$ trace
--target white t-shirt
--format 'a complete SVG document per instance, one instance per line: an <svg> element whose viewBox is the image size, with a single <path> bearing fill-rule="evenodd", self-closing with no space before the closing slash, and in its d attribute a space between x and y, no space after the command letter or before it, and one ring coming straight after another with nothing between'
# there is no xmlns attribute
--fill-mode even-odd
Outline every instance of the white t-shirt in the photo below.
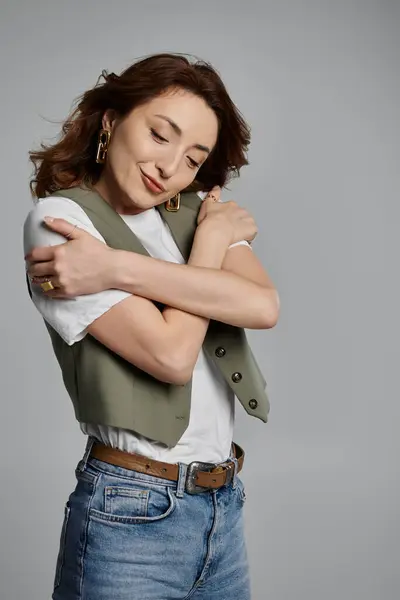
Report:
<svg viewBox="0 0 400 600"><path fill-rule="evenodd" d="M173 463L182 462L189 463L196 460L208 462L223 462L229 455L233 436L235 395L201 348L193 373L190 419L188 427L175 447L170 449L162 443L153 441L130 430L89 423L80 423L81 430L108 445L129 452L135 452L157 460ZM114 305L132 295L125 291L113 289L69 299L51 299L41 292L40 286L32 286L33 302L42 316L59 334L67 344L71 345L85 337L87 327ZM50 196L38 201L28 215L24 224L24 254L28 253L34 247L60 244L66 241L64 237L48 229L43 223L44 216L63 218L87 231L100 240L105 241L83 209L71 199L55 196ZM163 220L157 209L154 207L136 215L120 215L152 257L167 261L181 264L185 262L171 234L169 227ZM232 245L242 244L251 247L245 240ZM205 193L199 193L200 198L204 198Z"/></svg>

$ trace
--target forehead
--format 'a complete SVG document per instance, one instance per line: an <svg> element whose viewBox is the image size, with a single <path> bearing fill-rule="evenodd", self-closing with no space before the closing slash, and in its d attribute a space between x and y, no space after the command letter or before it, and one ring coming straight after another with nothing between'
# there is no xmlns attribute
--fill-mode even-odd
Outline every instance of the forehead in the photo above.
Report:
<svg viewBox="0 0 400 600"><path fill-rule="evenodd" d="M194 143L201 143L210 147L214 145L217 139L218 131L218 121L214 112L206 103L203 99L191 93L184 90L180 90L173 92L169 92L153 99L147 103L142 108L144 114L155 121L172 130L170 125L165 120L155 115L162 115L174 121L182 131L182 137Z"/></svg>

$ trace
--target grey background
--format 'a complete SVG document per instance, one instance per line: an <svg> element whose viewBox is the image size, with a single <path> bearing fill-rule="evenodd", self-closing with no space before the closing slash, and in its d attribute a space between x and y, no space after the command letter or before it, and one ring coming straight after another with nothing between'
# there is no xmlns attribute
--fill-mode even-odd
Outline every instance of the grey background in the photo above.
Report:
<svg viewBox="0 0 400 600"><path fill-rule="evenodd" d="M103 67L117 72L137 58L158 51L188 52L210 60L222 75L233 98L252 127L251 163L222 199L235 199L252 211L260 230L254 248L279 290L282 304L279 324L272 330L248 332L267 379L272 408L267 426L238 410L236 439L248 452L243 478L247 487L246 530L255 600L396 600L400 592L399 547L399 388L398 381L399 287L398 282L399 172L399 49L400 5L396 1L274 2L134 2L1 0L1 161L2 211L1 243L2 299L1 322L0 600L42 600L50 597L64 503L75 483L73 470L83 451L84 439L74 418L42 320L31 304L25 289L21 226L30 207L28 149L58 134L59 128L42 118L59 121L67 115L73 99L95 83Z"/></svg>

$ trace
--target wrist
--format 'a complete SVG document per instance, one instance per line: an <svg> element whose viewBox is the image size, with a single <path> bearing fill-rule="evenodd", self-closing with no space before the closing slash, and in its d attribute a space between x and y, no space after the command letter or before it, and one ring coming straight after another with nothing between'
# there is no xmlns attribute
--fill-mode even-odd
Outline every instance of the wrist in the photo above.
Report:
<svg viewBox="0 0 400 600"><path fill-rule="evenodd" d="M197 228L194 238L190 256L188 261L188 265L197 266L201 266L211 268L221 268L221 266L230 243L230 236L226 229L217 227L210 221L203 220Z"/></svg>
<svg viewBox="0 0 400 600"><path fill-rule="evenodd" d="M212 214L209 218L205 217L201 222L198 228L203 228L208 230L212 234L214 233L220 237L225 240L228 246L233 242L234 233L234 229L231 223L227 217L222 213L215 213L217 214Z"/></svg>
<svg viewBox="0 0 400 600"><path fill-rule="evenodd" d="M106 289L118 289L127 291L132 289L135 283L137 274L137 268L136 259L140 256L133 252L122 250L109 249L111 252L107 270L108 288Z"/></svg>

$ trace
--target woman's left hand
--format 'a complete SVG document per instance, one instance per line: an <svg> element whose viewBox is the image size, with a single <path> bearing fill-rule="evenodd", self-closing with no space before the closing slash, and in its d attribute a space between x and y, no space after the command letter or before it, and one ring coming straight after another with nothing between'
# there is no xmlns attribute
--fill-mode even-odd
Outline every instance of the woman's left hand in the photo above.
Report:
<svg viewBox="0 0 400 600"><path fill-rule="evenodd" d="M63 219L57 218L53 219L45 218L46 225L51 229L67 238L66 242L58 245L41 247L36 247L26 256L28 276L33 284L39 284L50 280L55 289L43 293L53 298L70 298L81 295L96 293L110 288L112 279L114 250L87 232Z"/></svg>

